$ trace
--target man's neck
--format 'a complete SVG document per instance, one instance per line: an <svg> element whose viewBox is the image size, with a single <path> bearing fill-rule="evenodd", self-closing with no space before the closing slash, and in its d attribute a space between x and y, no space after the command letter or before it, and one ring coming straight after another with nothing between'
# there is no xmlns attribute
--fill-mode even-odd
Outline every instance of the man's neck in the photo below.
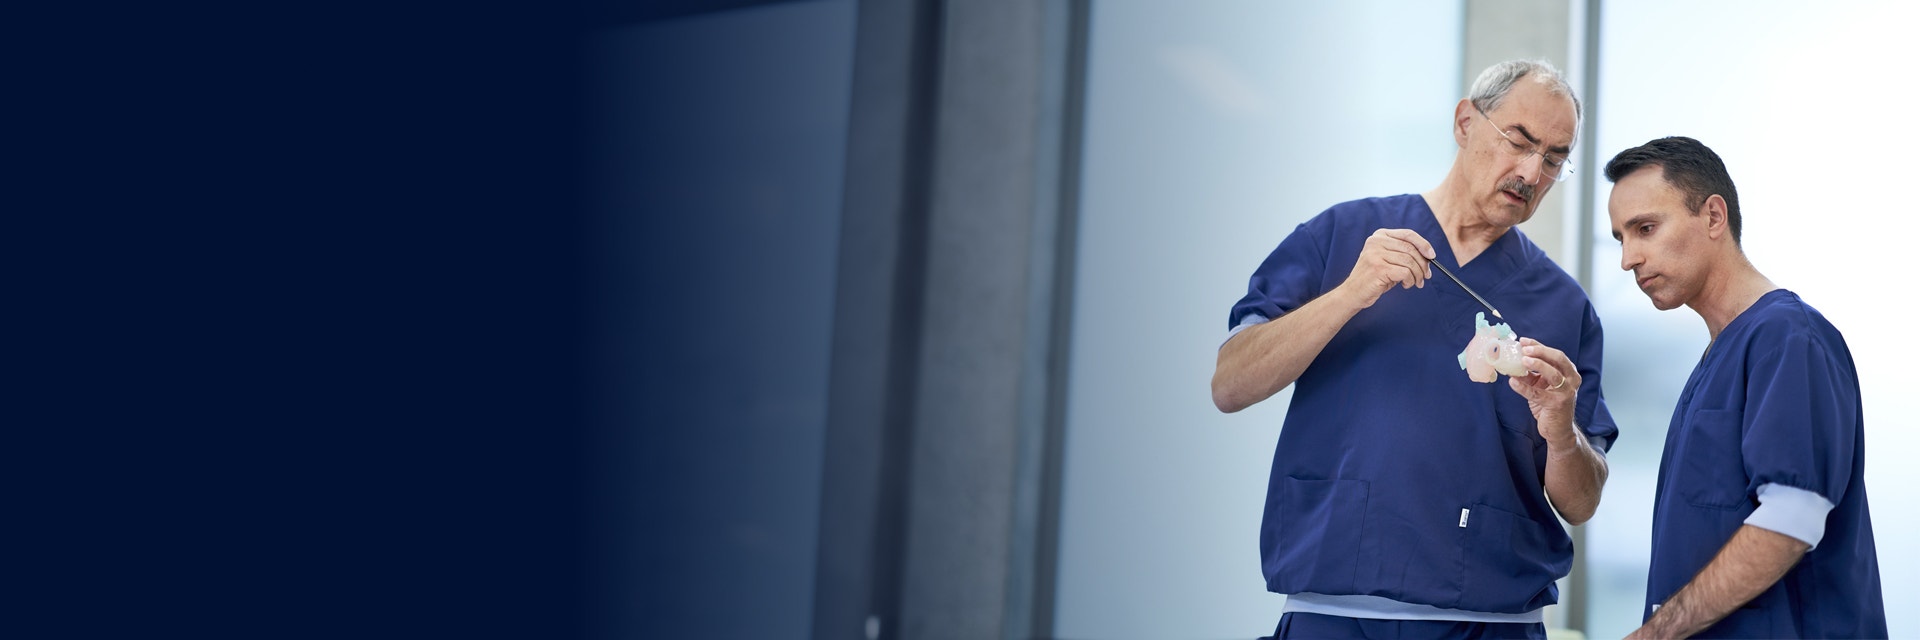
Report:
<svg viewBox="0 0 1920 640"><path fill-rule="evenodd" d="M1736 254L1726 260L1727 267L1717 276L1711 276L1694 302L1689 304L1701 317L1708 327L1711 340L1715 340L1730 323L1764 296L1778 287L1751 265L1742 254Z"/></svg>
<svg viewBox="0 0 1920 640"><path fill-rule="evenodd" d="M1486 222L1486 217L1474 208L1474 203L1450 176L1449 180L1422 195L1435 215L1458 264L1465 265L1487 249L1507 231L1507 227L1493 225Z"/></svg>

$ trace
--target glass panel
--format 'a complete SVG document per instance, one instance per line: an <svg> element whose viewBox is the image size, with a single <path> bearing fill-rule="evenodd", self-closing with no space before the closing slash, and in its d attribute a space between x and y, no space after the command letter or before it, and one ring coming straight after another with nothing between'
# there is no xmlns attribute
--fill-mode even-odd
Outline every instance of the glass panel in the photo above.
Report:
<svg viewBox="0 0 1920 640"><path fill-rule="evenodd" d="M1271 457L1288 398L1287 392L1236 415L1221 415L1210 402L1209 383L1229 308L1243 294L1252 271L1295 225L1333 204L1356 198L1424 191L1438 184L1454 157L1448 119L1460 95L1461 7L1457 2L1311 3L1221 2L1101 2L1092 8L1082 194L1073 319L1055 634L1060 638L1244 638L1271 632L1283 599L1265 591L1258 551L1258 532Z"/></svg>
<svg viewBox="0 0 1920 640"><path fill-rule="evenodd" d="M1892 313L1888 288L1903 283L1917 222L1910 209L1880 185L1906 184L1912 164L1899 159L1920 137L1906 122L1912 109L1904 85L1920 55L1920 42L1911 35L1920 7L1897 3L1610 0L1604 4L1597 142L1601 164L1623 149L1669 134L1696 137L1724 157L1739 191L1745 252L1762 272L1824 313L1848 338L1862 381L1867 425L1867 476L1891 636L1920 636L1920 614L1897 604L1920 601L1920 551L1898 542L1920 523L1920 514L1903 506L1920 503L1920 466L1906 462L1920 452L1920 432L1910 427L1920 403L1908 387L1918 379L1908 368L1920 353L1903 314ZM1610 456L1612 476L1600 511L1587 527L1587 557L1591 580L1590 638L1622 637L1640 622L1649 554L1652 494L1665 431L1681 387L1708 341L1703 322L1687 308L1658 313L1619 268L1619 250L1609 231L1604 207L1611 188L1597 168L1583 173L1598 181L1592 296L1607 329L1606 394L1624 433Z"/></svg>

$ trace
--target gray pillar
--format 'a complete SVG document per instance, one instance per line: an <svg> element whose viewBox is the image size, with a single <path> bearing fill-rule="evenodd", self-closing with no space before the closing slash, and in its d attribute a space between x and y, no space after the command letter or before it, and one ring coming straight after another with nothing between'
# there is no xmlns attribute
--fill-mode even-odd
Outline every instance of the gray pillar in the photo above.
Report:
<svg viewBox="0 0 1920 640"><path fill-rule="evenodd" d="M814 631L814 638L1028 638L1050 636L1063 398L1072 257L1081 64L1087 3L1083 0L1010 3L871 0L860 4L846 202L841 239Z"/></svg>
<svg viewBox="0 0 1920 640"><path fill-rule="evenodd" d="M1465 0L1462 96L1482 70L1498 62L1519 58L1544 58L1565 72L1571 73L1569 58L1569 3L1534 0ZM1573 273L1572 256L1566 254L1563 240L1569 214L1561 196L1568 185L1557 185L1553 195L1544 200L1533 218L1519 227L1556 261ZM1585 171L1586 167L1577 165L1576 170Z"/></svg>
<svg viewBox="0 0 1920 640"><path fill-rule="evenodd" d="M935 106L939 83L940 7L938 0L860 1L857 16L854 72L836 281L828 408L812 638L842 640L896 636L912 425L922 323L927 216Z"/></svg>
<svg viewBox="0 0 1920 640"><path fill-rule="evenodd" d="M1575 69L1571 37L1571 2L1545 2L1537 0L1465 0L1462 95L1484 68L1505 60L1520 58L1544 58L1569 75L1583 104L1583 120L1574 157L1589 159L1592 133L1593 102L1579 79L1591 74L1591 60L1586 56L1578 56L1587 69ZM1577 231L1585 227L1583 212L1565 206L1567 191L1580 189L1573 180L1556 185L1554 192L1542 202L1535 216L1519 227L1568 272L1580 277L1587 272L1580 243L1570 252L1565 240L1570 225ZM1586 589L1584 582L1584 528L1569 526L1569 532L1576 550L1570 575L1564 580L1560 604L1549 608L1546 621L1549 628L1584 629ZM1576 171L1583 173L1595 170L1588 162L1576 161ZM1582 192L1574 197L1590 208L1591 196ZM1587 179L1576 174L1576 180Z"/></svg>
<svg viewBox="0 0 1920 640"><path fill-rule="evenodd" d="M1029 637L1046 632L1048 613L1036 600L1050 594L1051 540L1043 540L1048 469L1057 465L1058 451L1047 451L1050 402L1065 341L1054 320L1065 308L1058 270L1071 263L1061 259L1061 190L1072 183L1062 172L1066 66L1071 8L1065 2L955 2L946 4L928 239L924 321L916 402L901 616L905 638Z"/></svg>

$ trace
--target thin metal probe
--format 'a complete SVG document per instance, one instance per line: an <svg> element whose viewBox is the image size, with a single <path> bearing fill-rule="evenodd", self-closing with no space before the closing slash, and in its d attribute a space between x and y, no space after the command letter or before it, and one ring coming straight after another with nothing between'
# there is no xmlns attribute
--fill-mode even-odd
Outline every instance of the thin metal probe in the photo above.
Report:
<svg viewBox="0 0 1920 640"><path fill-rule="evenodd" d="M1449 270L1432 258L1428 258L1430 264L1437 268L1450 279L1453 281L1477 301L1487 308L1495 318L1504 319L1501 313L1476 292L1469 287Z"/></svg>

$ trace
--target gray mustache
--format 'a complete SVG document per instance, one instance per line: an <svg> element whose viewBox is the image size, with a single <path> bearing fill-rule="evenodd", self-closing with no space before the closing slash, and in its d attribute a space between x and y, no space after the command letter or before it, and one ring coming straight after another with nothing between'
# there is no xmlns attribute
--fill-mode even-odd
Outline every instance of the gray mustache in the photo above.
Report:
<svg viewBox="0 0 1920 640"><path fill-rule="evenodd" d="M1535 194L1535 187L1524 182L1517 178L1512 178L1500 184L1502 189L1516 192L1525 200L1531 201Z"/></svg>

